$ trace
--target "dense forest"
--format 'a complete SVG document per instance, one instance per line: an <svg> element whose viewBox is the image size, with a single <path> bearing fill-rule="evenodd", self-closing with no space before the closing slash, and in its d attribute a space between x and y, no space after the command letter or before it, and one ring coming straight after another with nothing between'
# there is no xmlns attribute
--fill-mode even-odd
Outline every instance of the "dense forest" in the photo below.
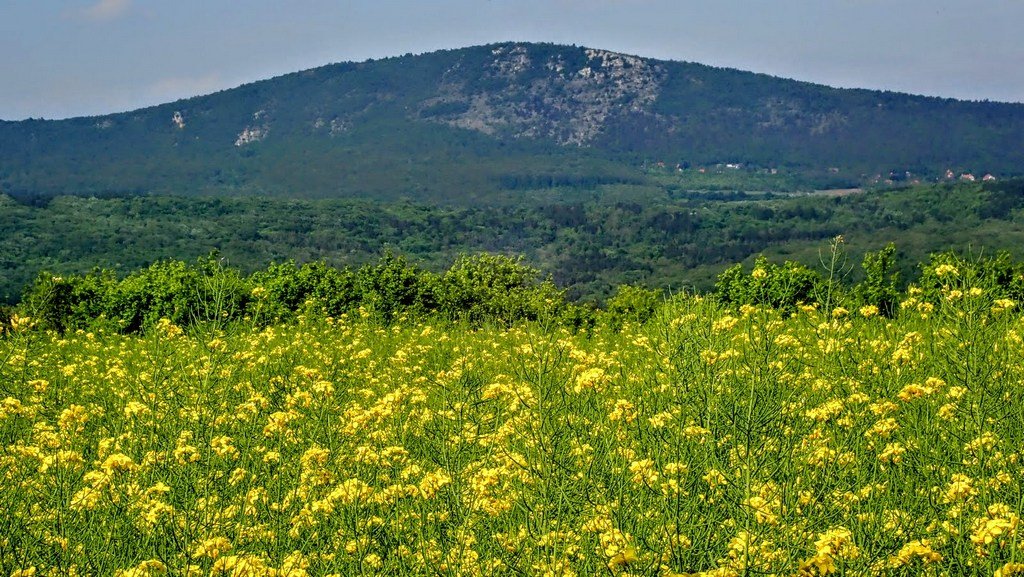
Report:
<svg viewBox="0 0 1024 577"><path fill-rule="evenodd" d="M440 272L460 255L484 252L521 255L573 298L600 302L620 284L637 284L662 289L710 288L717 274L733 262L750 261L759 254L817 267L822 245L841 234L851 255L878 250L893 241L900 248L897 266L908 280L914 277L916 263L927 260L929 253L950 250L978 256L1006 250L1019 257L1024 235L1020 212L1024 204L1024 180L990 183L949 184L854 192L844 195L723 192L694 193L621 184L595 186L592 190L569 189L532 197L525 191L522 204L462 207L352 200L289 200L260 197L209 198L164 196L95 198L59 197L31 205L0 196L0 297L12 304L40 270L56 274L85 273L98 266L120 276L162 259L194 260L216 250L228 265L249 274L272 263L322 261L331 266L358 266L376 261L386 249L427 270Z"/></svg>

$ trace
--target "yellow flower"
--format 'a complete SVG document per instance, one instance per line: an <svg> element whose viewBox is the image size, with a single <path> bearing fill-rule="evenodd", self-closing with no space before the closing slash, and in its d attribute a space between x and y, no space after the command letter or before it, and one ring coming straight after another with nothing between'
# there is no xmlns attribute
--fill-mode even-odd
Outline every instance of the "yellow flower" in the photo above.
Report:
<svg viewBox="0 0 1024 577"><path fill-rule="evenodd" d="M889 568L896 568L910 564L915 558L926 564L942 561L943 556L931 548L929 539L921 539L912 541L904 545L897 554L891 557L888 562Z"/></svg>
<svg viewBox="0 0 1024 577"><path fill-rule="evenodd" d="M578 374L574 382L573 392L580 393L585 390L592 390L599 391L603 390L603 386L607 379L604 369L593 367L585 370Z"/></svg>
<svg viewBox="0 0 1024 577"><path fill-rule="evenodd" d="M994 572L993 577L1011 577L1011 576L1024 574L1024 563L1008 562Z"/></svg>
<svg viewBox="0 0 1024 577"><path fill-rule="evenodd" d="M212 437L210 445L212 449L217 456L227 458L235 458L239 456L239 452L232 444L232 438L225 435Z"/></svg>
<svg viewBox="0 0 1024 577"><path fill-rule="evenodd" d="M205 540L195 547L192 553L192 558L198 558L207 557L211 559L216 559L232 548L232 542L225 537L221 536L217 536Z"/></svg>
<svg viewBox="0 0 1024 577"><path fill-rule="evenodd" d="M897 395L899 399L905 402L909 402L916 399L930 395L936 390L932 387L913 383L905 386Z"/></svg>
<svg viewBox="0 0 1024 577"><path fill-rule="evenodd" d="M878 307L874 305L864 305L859 310L859 314L865 318L869 318L878 315L879 311Z"/></svg>
<svg viewBox="0 0 1024 577"><path fill-rule="evenodd" d="M131 471L137 467L131 458L121 453L117 453L109 456L104 460L100 467L102 469L109 475L119 472Z"/></svg>
<svg viewBox="0 0 1024 577"><path fill-rule="evenodd" d="M614 402L613 410L609 413L608 418L611 421L622 421L628 423L632 423L636 418L635 405L626 399L619 399Z"/></svg>
<svg viewBox="0 0 1024 577"><path fill-rule="evenodd" d="M165 564L158 560L153 559L144 561L133 567L126 570L120 570L114 573L115 577L153 577L163 575L167 572L167 568Z"/></svg>

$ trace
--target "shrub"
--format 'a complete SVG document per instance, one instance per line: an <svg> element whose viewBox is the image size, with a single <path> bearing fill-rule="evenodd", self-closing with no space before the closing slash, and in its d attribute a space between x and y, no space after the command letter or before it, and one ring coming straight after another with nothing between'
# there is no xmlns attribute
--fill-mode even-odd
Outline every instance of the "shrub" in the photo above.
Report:
<svg viewBox="0 0 1024 577"><path fill-rule="evenodd" d="M979 288L992 298L1008 298L1018 302L1024 302L1024 270L1020 263L1015 262L1007 252L999 252L993 257L962 257L951 251L930 255L930 262L920 264L921 272L915 291L920 291L920 300L937 304L942 298L943 289L951 287L964 288Z"/></svg>
<svg viewBox="0 0 1024 577"><path fill-rule="evenodd" d="M859 306L876 306L880 315L892 318L897 310L900 298L900 276L896 266L896 246L891 243L884 248L876 252L867 252L864 256L862 263L865 277L854 289L854 296Z"/></svg>
<svg viewBox="0 0 1024 577"><path fill-rule="evenodd" d="M75 275L59 276L46 271L41 272L27 288L22 298L22 306L29 316L37 320L42 328L52 330L62 333L69 329L84 328L90 326L100 319L106 316L105 300L117 282L112 272L108 270L96 269L85 275L79 276Z"/></svg>
<svg viewBox="0 0 1024 577"><path fill-rule="evenodd" d="M389 323L401 313L421 314L433 308L432 279L430 273L408 263L404 257L395 255L388 250L375 265L365 265L358 270L355 276L355 285L360 293L360 304L385 323Z"/></svg>
<svg viewBox="0 0 1024 577"><path fill-rule="evenodd" d="M609 326L616 330L621 329L625 322L645 323L652 318L664 300L661 291L630 285L622 285L617 288L616 294L607 301L605 309L605 319Z"/></svg>
<svg viewBox="0 0 1024 577"><path fill-rule="evenodd" d="M433 291L438 311L445 318L467 320L472 323L480 323L486 320L493 320L507 324L523 319L536 319L546 314L555 314L564 304L564 295L549 281L539 281L539 271L522 263L522 259L501 255L481 254L472 256L461 255L452 266L436 280Z"/></svg>
<svg viewBox="0 0 1024 577"><path fill-rule="evenodd" d="M757 258L749 274L745 274L743 264L734 265L719 275L715 287L715 294L720 301L727 305L738 306L746 304L772 307L786 312L793 311L799 303L817 303L818 288L825 282L820 275L803 265L788 260L781 265L772 264L762 255Z"/></svg>
<svg viewBox="0 0 1024 577"><path fill-rule="evenodd" d="M349 269L336 269L321 261L305 264L298 268L292 260L284 263L270 265L267 269L253 273L248 281L252 288L249 315L259 322L273 322L291 319L297 312L310 310L333 316L338 316L357 307L361 297L356 281L356 274Z"/></svg>

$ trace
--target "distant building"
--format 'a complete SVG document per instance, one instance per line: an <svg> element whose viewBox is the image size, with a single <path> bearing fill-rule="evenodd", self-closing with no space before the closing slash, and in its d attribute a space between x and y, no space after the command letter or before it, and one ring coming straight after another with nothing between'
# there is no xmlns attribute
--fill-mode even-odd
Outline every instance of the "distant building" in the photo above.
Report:
<svg viewBox="0 0 1024 577"><path fill-rule="evenodd" d="M945 179L950 180L954 178L954 173L951 169L947 169L945 173Z"/></svg>
<svg viewBox="0 0 1024 577"><path fill-rule="evenodd" d="M996 181L997 179L996 177L989 173L987 173L982 177L982 181Z"/></svg>
<svg viewBox="0 0 1024 577"><path fill-rule="evenodd" d="M974 175L970 173L964 173L959 176L961 181L972 182L976 181L976 179Z"/></svg>

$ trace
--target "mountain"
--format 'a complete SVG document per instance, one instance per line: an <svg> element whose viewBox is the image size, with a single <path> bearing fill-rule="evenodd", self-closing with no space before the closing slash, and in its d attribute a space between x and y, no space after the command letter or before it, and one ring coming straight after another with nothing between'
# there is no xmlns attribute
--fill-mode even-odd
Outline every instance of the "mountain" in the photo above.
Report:
<svg viewBox="0 0 1024 577"><path fill-rule="evenodd" d="M515 198L522 190L652 182L641 166L698 167L721 165L790 175L794 187L853 186L878 178L938 178L947 170L1007 176L1024 174L1024 105L953 100L865 90L840 89L699 64L655 60L595 49L544 44L507 43L355 63L332 64L173 103L107 116L0 122L0 190L17 198L44 198L62 195L118 196L144 194L250 194L314 198L408 199L431 202L478 202Z"/></svg>

